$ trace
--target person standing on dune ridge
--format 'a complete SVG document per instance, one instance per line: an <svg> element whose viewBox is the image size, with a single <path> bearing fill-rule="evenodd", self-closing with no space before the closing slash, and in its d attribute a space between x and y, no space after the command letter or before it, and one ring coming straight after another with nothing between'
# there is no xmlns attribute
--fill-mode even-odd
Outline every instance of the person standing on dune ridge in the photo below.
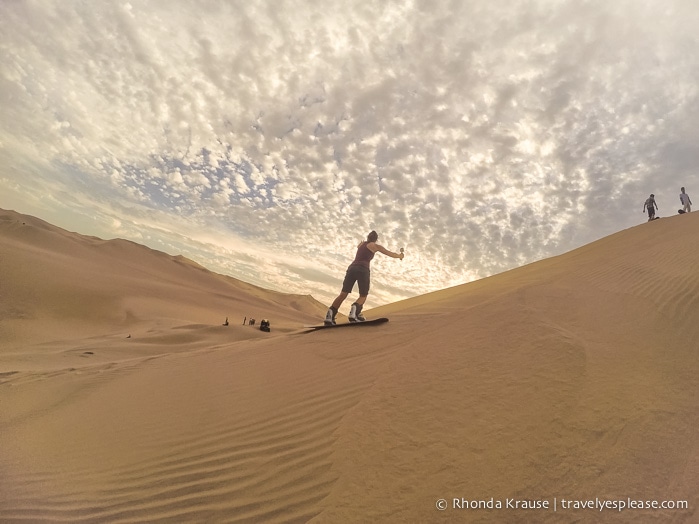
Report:
<svg viewBox="0 0 699 524"><path fill-rule="evenodd" d="M690 198L688 194L686 194L685 189L686 188L682 187L681 192L679 196L681 202L683 206L683 211L686 213L691 212L691 207L692 203Z"/></svg>
<svg viewBox="0 0 699 524"><path fill-rule="evenodd" d="M353 288L356 281L359 288L359 298L351 306L349 317L349 322L361 322L367 320L360 314L368 295L370 286L370 263L377 251L393 258L404 259L404 252L397 253L393 252L376 243L378 239L377 231L370 231L366 241L361 242L357 247L355 259L348 268L344 279L341 292L329 308L324 321L324 325L336 325L335 318L339 308Z"/></svg>
<svg viewBox="0 0 699 524"><path fill-rule="evenodd" d="M649 215L648 221L652 221L655 217L655 211L658 207L654 199L654 194L650 194L650 197L645 201L644 205L643 212L648 211L648 217Z"/></svg>

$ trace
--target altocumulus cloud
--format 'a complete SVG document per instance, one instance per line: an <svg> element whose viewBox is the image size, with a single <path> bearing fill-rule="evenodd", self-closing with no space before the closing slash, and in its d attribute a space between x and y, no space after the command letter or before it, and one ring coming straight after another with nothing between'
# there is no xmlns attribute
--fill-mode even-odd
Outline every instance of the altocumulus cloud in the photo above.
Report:
<svg viewBox="0 0 699 524"><path fill-rule="evenodd" d="M404 263L376 257L372 300L373 305L454 285L556 254L642 221L642 201L654 191L662 211L676 209L678 187L697 188L699 105L697 95L699 5L692 1L382 1L169 1L91 2L36 0L0 4L0 106L1 205L35 213L65 227L106 236L121 236L192 257L213 268L274 289L332 298L358 241L374 228L389 249L407 248Z"/></svg>

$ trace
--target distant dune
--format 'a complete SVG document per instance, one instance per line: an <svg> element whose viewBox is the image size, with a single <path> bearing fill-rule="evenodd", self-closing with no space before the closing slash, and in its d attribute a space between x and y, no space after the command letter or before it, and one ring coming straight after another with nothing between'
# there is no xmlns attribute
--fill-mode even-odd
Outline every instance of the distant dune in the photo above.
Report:
<svg viewBox="0 0 699 524"><path fill-rule="evenodd" d="M325 314L325 307L310 296L284 294L264 289L212 272L183 256L172 256L123 239L105 240L69 232L32 217L0 209L0 251L3 282L0 292L0 337L5 340L5 350L0 352L0 360L8 348L25 348L27 344L64 341L69 345L86 337L114 336L121 339L131 334L137 341L150 340L156 334L189 324L220 326L228 316L231 329L221 331L224 342L261 335L252 329L238 329L244 318L269 318L275 333L292 329L305 322L315 322Z"/></svg>
<svg viewBox="0 0 699 524"><path fill-rule="evenodd" d="M482 280L370 310L367 317L390 316L390 322L379 326L305 333L301 327L321 317L325 308L311 298L271 292L213 273L191 262L121 240L106 241L65 231L33 218L2 210L0 226L0 522L70 521L74 522L697 522L699 473L699 212L644 223L568 253ZM270 335L241 323L246 314L274 318ZM674 509L619 509L621 505L670 505ZM232 325L220 326L226 315Z"/></svg>

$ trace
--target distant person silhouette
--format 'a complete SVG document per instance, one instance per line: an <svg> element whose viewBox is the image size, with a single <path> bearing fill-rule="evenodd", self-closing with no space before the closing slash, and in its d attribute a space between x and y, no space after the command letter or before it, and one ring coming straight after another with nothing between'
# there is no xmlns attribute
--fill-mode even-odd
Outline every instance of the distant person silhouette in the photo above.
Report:
<svg viewBox="0 0 699 524"><path fill-rule="evenodd" d="M643 212L648 211L648 217L649 215L648 221L654 220L655 216L655 210L659 208L656 203L654 198L654 194L650 194L650 197L645 201L644 205Z"/></svg>
<svg viewBox="0 0 699 524"><path fill-rule="evenodd" d="M679 196L681 202L683 206L683 211L686 213L691 212L691 207L692 203L690 198L688 194L686 194L685 189L686 188L682 187L681 192Z"/></svg>

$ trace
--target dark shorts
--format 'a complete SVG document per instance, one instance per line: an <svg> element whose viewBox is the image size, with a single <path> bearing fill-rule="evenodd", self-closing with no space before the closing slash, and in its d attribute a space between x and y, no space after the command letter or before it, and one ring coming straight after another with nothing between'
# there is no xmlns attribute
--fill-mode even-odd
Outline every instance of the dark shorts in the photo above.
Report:
<svg viewBox="0 0 699 524"><path fill-rule="evenodd" d="M359 291L360 296L368 296L370 285L370 269L362 266L352 265L348 267L342 288L342 292L351 293L355 283L358 283Z"/></svg>

